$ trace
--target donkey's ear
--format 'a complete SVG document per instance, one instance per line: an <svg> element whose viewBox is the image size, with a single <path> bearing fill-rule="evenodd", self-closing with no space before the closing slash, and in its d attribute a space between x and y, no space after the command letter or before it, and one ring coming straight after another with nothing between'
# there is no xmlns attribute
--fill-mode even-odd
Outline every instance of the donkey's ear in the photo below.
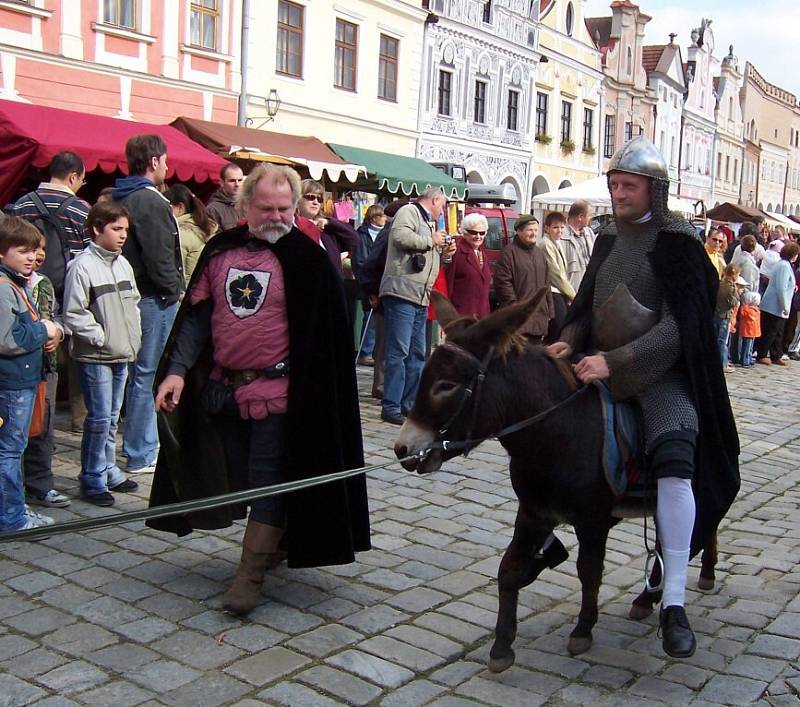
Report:
<svg viewBox="0 0 800 707"><path fill-rule="evenodd" d="M530 298L522 302L497 310L488 317L480 321L471 328L469 337L476 337L491 345L495 346L501 352L507 352L515 341L519 340L518 331L542 304L545 300L548 287L543 287Z"/></svg>
<svg viewBox="0 0 800 707"><path fill-rule="evenodd" d="M447 329L448 325L461 316L452 304L447 297L435 290L431 291L431 301L434 307L436 318L443 329Z"/></svg>

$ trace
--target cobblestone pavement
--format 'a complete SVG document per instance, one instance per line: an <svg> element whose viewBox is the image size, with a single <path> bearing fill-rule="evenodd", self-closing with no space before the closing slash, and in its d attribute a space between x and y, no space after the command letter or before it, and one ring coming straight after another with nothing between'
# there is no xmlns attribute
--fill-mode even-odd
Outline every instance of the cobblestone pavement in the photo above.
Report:
<svg viewBox="0 0 800 707"><path fill-rule="evenodd" d="M495 574L502 551L510 539L516 506L501 446L493 442L431 476L420 477L393 467L369 477L374 549L349 566L297 571L280 568L267 579L263 605L244 621L219 612L220 597L236 567L242 525L217 533L198 532L180 539L133 524L35 542L0 545L0 705L246 705L271 704L301 705L368 704L413 706L628 704L797 704L800 689L799 502L800 420L793 367L739 371L729 376L742 442L742 493L721 528L717 587L710 592L689 591L688 612L698 635L698 651L689 661L673 661L662 654L654 615L639 624L626 618L629 604L642 585L644 560L641 523L624 522L611 531L594 648L576 659L566 653L566 638L577 615L579 596L574 557L521 592L516 666L497 676L485 669L497 604ZM389 459L395 429L379 421L376 402L362 396L365 443L369 463ZM58 489L75 494L80 436L58 432ZM71 508L51 513L60 520L112 512L74 501ZM140 494L118 496L117 510L142 508L149 490L144 482ZM558 534L574 549L575 537L564 528ZM360 369L362 391L367 391L367 370ZM696 585L697 563L690 569L690 585Z"/></svg>

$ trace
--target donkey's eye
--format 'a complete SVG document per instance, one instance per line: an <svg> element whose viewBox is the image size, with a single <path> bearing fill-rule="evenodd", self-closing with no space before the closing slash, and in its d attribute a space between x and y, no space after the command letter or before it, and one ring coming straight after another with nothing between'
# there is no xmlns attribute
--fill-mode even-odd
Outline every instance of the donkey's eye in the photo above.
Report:
<svg viewBox="0 0 800 707"><path fill-rule="evenodd" d="M438 381L432 391L433 396L434 395L451 393L459 387L456 383L449 381Z"/></svg>

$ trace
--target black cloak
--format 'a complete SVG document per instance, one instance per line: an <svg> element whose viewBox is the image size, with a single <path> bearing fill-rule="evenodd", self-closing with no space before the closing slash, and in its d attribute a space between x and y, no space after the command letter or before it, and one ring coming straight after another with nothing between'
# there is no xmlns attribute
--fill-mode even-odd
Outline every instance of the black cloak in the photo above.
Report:
<svg viewBox="0 0 800 707"><path fill-rule="evenodd" d="M285 285L290 347L290 366L284 470L287 482L363 466L361 427L354 360L355 353L341 278L334 270L325 252L295 227L271 247L282 267ZM150 499L150 507L211 496L243 489L244 484L236 470L228 469L217 425L202 409L198 400L213 365L210 340L196 364L187 373L180 403L173 413L158 413L160 448ZM370 550L369 516L365 477L361 475L287 494L288 563L292 568L352 563L356 551ZM184 535L195 529L215 529L229 526L234 519L244 517L244 507L240 505L147 521L152 528ZM202 253L189 284L190 289L215 254L248 243L249 237L246 224L214 236ZM181 323L192 306L187 295L182 302L156 374L156 389L166 375L169 361Z"/></svg>
<svg viewBox="0 0 800 707"><path fill-rule="evenodd" d="M666 301L677 322L681 338L682 362L699 420L693 484L697 512L692 538L692 556L699 552L727 512L738 492L740 484L738 461L740 449L738 436L712 324L719 279L700 242L680 228L684 221L673 227L666 226L659 232L654 250L648 254L654 274L662 287ZM581 321L591 321L595 281L599 267L611 251L616 235L613 225L597 238L587 270L576 297L568 311L564 326Z"/></svg>

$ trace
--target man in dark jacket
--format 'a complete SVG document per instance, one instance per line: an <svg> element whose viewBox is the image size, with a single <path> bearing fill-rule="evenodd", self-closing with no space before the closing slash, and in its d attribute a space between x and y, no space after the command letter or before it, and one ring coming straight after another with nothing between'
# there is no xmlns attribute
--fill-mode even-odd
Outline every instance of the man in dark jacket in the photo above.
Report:
<svg viewBox="0 0 800 707"><path fill-rule="evenodd" d="M357 230L360 241L356 251L351 254L352 271L356 281L360 280L359 272L368 258L374 246L375 241L386 223L386 218L383 208L377 204L373 204L368 208L363 222ZM375 345L375 327L371 315L372 309L367 298L363 298L362 305L364 319L361 336L361 343L358 361L358 365L374 366L376 362L373 356Z"/></svg>
<svg viewBox="0 0 800 707"><path fill-rule="evenodd" d="M668 210L669 176L665 162L653 144L642 135L625 144L611 160L608 176L616 223L598 238L584 279L572 305L558 341L549 347L551 354L564 357L576 351L588 354L573 367L580 382L604 381L616 400L634 399L642 411L648 468L657 481L657 525L664 567L664 584L660 620L663 650L672 657L690 657L697 645L684 609L686 576L691 547L696 552L715 529L734 499L739 487L738 461L739 443L711 321L719 282L716 273L688 223Z"/></svg>
<svg viewBox="0 0 800 707"><path fill-rule="evenodd" d="M342 281L323 250L292 225L300 190L299 178L291 168L260 165L251 172L241 189L241 203L247 224L215 236L204 251L194 272L159 369L156 406L166 412L161 418L162 444L151 496L151 506L307 478L364 465L352 336L349 328ZM310 567L353 562L355 552L370 548L368 509L364 475L252 502L245 532L240 566L222 605L230 612L244 615L258 604L265 571L283 559L279 543L287 535L289 567ZM228 507L213 511L151 521L151 527L183 534L195 528L224 528L242 514Z"/></svg>
<svg viewBox="0 0 800 707"><path fill-rule="evenodd" d="M243 171L237 164L227 163L220 172L221 185L207 203L207 215L216 222L221 230L227 230L236 226L240 218L240 213L236 200L244 179Z"/></svg>
<svg viewBox="0 0 800 707"><path fill-rule="evenodd" d="M171 328L183 288L182 262L177 223L169 203L156 188L164 182L167 172L167 146L159 135L139 135L129 139L126 145L126 157L130 176L117 180L111 198L124 204L129 213L129 235L122 252L132 266L141 298L139 305L142 330L142 346L128 379L126 394L126 411L123 438L123 452L127 458L127 473L153 473L158 440L152 390L156 368Z"/></svg>
<svg viewBox="0 0 800 707"><path fill-rule="evenodd" d="M543 252L535 246L538 235L538 220L531 215L522 215L515 223L515 239L505 247L496 265L493 281L496 298L499 308L529 299L542 288L547 288L546 305L540 308L531 316L520 332L533 342L541 342L548 330L548 324L555 312L549 284L549 268Z"/></svg>

